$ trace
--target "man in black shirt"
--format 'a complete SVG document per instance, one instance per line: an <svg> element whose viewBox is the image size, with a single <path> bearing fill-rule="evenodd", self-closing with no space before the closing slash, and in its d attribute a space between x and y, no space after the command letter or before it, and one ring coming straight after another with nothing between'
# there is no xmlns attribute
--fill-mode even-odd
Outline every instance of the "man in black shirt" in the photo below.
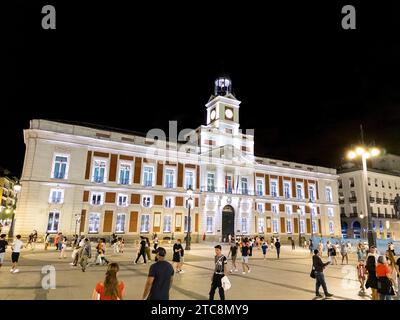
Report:
<svg viewBox="0 0 400 320"><path fill-rule="evenodd" d="M169 300L169 291L172 285L174 272L172 265L168 262L163 259L165 259L166 251L164 248L160 247L156 249L157 262L150 266L148 277L145 286L143 296L143 300Z"/></svg>
<svg viewBox="0 0 400 320"><path fill-rule="evenodd" d="M0 239L0 269L4 261L4 258L7 246L8 246L8 242L5 240L6 236L6 234L1 234Z"/></svg>
<svg viewBox="0 0 400 320"><path fill-rule="evenodd" d="M276 250L277 254L277 258L279 259L280 255L280 251L281 245L279 239L277 239L275 245Z"/></svg>
<svg viewBox="0 0 400 320"><path fill-rule="evenodd" d="M212 281L211 288L209 294L209 296L210 300L214 300L214 297L216 289L218 288L220 297L221 300L225 300L225 296L221 281L227 271L227 258L223 255L222 254L220 245L217 245L213 248L215 248L215 254L216 252L215 261L215 269L213 275L211 279Z"/></svg>
<svg viewBox="0 0 400 320"><path fill-rule="evenodd" d="M142 256L144 260L144 264L146 264L146 255L145 251L146 247L146 240L141 236L140 248L136 259L134 262L134 264L137 264L138 261L141 256Z"/></svg>
<svg viewBox="0 0 400 320"><path fill-rule="evenodd" d="M322 286L324 291L325 297L329 297L334 296L328 292L323 272L323 270L326 266L330 264L330 262L323 263L320 254L319 250L315 249L314 254L312 258L313 264L313 269L315 274L316 284L316 297L321 297L323 296L319 293L319 289L322 284Z"/></svg>

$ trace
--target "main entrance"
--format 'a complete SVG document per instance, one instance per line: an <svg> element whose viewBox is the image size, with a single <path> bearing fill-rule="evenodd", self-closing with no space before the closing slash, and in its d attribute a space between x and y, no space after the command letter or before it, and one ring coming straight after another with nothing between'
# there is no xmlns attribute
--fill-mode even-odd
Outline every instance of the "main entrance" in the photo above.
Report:
<svg viewBox="0 0 400 320"><path fill-rule="evenodd" d="M233 238L234 234L234 210L232 206L228 205L227 205L223 208L222 213L222 241L228 241L228 239L229 233Z"/></svg>

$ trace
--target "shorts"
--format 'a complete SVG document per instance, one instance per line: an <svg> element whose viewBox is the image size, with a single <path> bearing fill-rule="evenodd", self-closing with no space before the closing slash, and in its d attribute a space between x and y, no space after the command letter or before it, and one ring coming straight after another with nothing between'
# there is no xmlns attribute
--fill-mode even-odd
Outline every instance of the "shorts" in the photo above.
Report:
<svg viewBox="0 0 400 320"><path fill-rule="evenodd" d="M233 256L232 257L232 263L235 263L236 261L237 256L235 255Z"/></svg>
<svg viewBox="0 0 400 320"><path fill-rule="evenodd" d="M20 253L18 252L12 252L11 258L12 262L13 263L17 263L19 259Z"/></svg>
<svg viewBox="0 0 400 320"><path fill-rule="evenodd" d="M3 264L5 255L5 252L1 253L0 254L0 264Z"/></svg>
<svg viewBox="0 0 400 320"><path fill-rule="evenodd" d="M242 256L242 262L244 263L248 263L248 256Z"/></svg>

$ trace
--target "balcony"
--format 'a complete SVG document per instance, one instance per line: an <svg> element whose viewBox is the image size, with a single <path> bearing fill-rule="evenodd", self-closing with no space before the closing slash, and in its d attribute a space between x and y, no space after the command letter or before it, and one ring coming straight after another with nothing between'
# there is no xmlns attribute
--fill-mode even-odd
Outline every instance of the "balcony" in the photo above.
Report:
<svg viewBox="0 0 400 320"><path fill-rule="evenodd" d="M350 183L350 188L354 187L356 185L354 183Z"/></svg>
<svg viewBox="0 0 400 320"><path fill-rule="evenodd" d="M358 213L351 213L350 212L349 217L354 218L358 217Z"/></svg>
<svg viewBox="0 0 400 320"><path fill-rule="evenodd" d="M174 184L173 183L169 183L169 182L165 184L165 188L171 189L174 188Z"/></svg>
<svg viewBox="0 0 400 320"><path fill-rule="evenodd" d="M340 216L342 218L346 218L347 217L345 213L341 213Z"/></svg>
<svg viewBox="0 0 400 320"><path fill-rule="evenodd" d="M126 179L122 178L119 180L119 184L124 185L128 185L129 183L129 179Z"/></svg>
<svg viewBox="0 0 400 320"><path fill-rule="evenodd" d="M371 216L374 217L378 217L378 214L374 212L371 212Z"/></svg>
<svg viewBox="0 0 400 320"><path fill-rule="evenodd" d="M344 204L345 202L345 200L343 199L339 199L339 204Z"/></svg>
<svg viewBox="0 0 400 320"><path fill-rule="evenodd" d="M374 203L375 201L375 197L370 197L369 199L370 203Z"/></svg>
<svg viewBox="0 0 400 320"><path fill-rule="evenodd" d="M382 202L382 198L376 198L376 202L377 204L381 204Z"/></svg>
<svg viewBox="0 0 400 320"><path fill-rule="evenodd" d="M385 214L381 213L378 213L378 218L385 218Z"/></svg>
<svg viewBox="0 0 400 320"><path fill-rule="evenodd" d="M349 197L349 201L350 203L354 203L357 202L357 197Z"/></svg>
<svg viewBox="0 0 400 320"><path fill-rule="evenodd" d="M390 205L394 205L395 203L395 201L391 199L390 201Z"/></svg>
<svg viewBox="0 0 400 320"><path fill-rule="evenodd" d="M389 203L389 199L385 199L385 197L383 200L383 204L388 204Z"/></svg>
<svg viewBox="0 0 400 320"><path fill-rule="evenodd" d="M104 181L104 176L94 176L93 178L93 182L98 183L103 183Z"/></svg>

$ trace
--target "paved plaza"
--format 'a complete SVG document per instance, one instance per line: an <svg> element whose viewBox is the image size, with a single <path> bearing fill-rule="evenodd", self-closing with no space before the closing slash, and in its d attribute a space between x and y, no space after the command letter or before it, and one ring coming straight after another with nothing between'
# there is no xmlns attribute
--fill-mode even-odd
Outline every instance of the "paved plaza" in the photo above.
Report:
<svg viewBox="0 0 400 320"><path fill-rule="evenodd" d="M10 274L10 253L7 253L5 263L0 271L0 299L46 299L51 300L60 299L75 300L91 299L93 289L98 281L103 281L106 266L95 266L88 267L86 272L82 272L80 268L71 266L71 248L67 253L67 259L59 259L59 254L52 246L45 252L40 245L34 250L24 249L20 259L19 274ZM239 271L229 276L232 287L226 294L226 298L230 300L245 300L249 299L272 300L314 300L314 293L315 281L309 277L311 266L311 257L308 250L298 248L294 251L286 246L282 246L281 259L277 259L275 250L269 250L265 261L260 250L254 249L250 262L251 272L242 276L240 263ZM192 251L185 251L184 274L175 274L170 296L171 300L207 299L213 271L214 242L213 243L192 244ZM125 299L141 299L150 263L133 265L133 260L136 255L136 250L128 243L123 254L113 254L112 249L108 247L107 258L112 262L118 262L120 266L119 279L125 282L126 290ZM346 300L370 299L368 296L359 296L359 287L355 270L356 258L355 254L351 254L348 266L332 265L327 267L325 275L329 291L334 294L333 299ZM51 265L55 267L56 273L56 288L47 290L42 288L42 279L45 275L40 272L45 265ZM172 261L172 244L161 244L168 250L167 260ZM223 245L223 254L228 255L229 246ZM323 260L328 260L325 253ZM240 253L237 260L240 262ZM231 265L229 260L228 271ZM217 292L216 298L220 299Z"/></svg>

